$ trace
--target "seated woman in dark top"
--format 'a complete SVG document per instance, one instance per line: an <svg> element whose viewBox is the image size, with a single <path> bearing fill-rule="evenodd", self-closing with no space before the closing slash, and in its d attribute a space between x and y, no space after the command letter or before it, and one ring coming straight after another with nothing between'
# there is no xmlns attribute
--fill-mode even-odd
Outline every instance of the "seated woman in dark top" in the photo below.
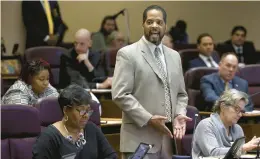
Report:
<svg viewBox="0 0 260 159"><path fill-rule="evenodd" d="M90 103L92 102L91 95L81 87L77 85L73 84L64 89L60 94L58 101L64 115L62 120L55 123L47 127L41 134L38 138L33 148L33 159L68 159L72 158L79 159L113 159L117 158L117 155L108 142L104 135L98 127L92 123L87 121L93 112L90 108Z"/></svg>

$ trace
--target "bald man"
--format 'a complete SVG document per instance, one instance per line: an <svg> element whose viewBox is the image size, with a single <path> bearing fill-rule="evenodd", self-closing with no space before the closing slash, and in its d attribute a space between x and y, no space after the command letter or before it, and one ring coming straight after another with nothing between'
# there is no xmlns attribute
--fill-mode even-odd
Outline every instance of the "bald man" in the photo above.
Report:
<svg viewBox="0 0 260 159"><path fill-rule="evenodd" d="M105 89L111 87L112 79L113 78L108 78L104 77L102 83L97 83L93 82L93 79L96 78L95 68L98 64L100 59L100 55L101 54L92 52L88 49L92 46L91 33L86 29L79 29L75 34L75 38L74 47L66 53L61 56L60 73L60 78L59 80L60 88L64 88L72 83L79 83L83 84L85 88L96 89Z"/></svg>
<svg viewBox="0 0 260 159"><path fill-rule="evenodd" d="M230 89L236 89L243 92L248 93L248 83L246 80L239 78L236 74L238 67L238 59L235 53L231 52L229 52L222 55L219 65L218 72L207 75L202 78L201 79L200 84L200 88L203 96L205 100L208 104L206 110L211 110L212 107L215 102L225 90ZM248 111L252 111L253 109L253 104L251 100L252 99L249 99L249 103L245 106L245 110ZM205 111L205 108L200 108L200 109Z"/></svg>

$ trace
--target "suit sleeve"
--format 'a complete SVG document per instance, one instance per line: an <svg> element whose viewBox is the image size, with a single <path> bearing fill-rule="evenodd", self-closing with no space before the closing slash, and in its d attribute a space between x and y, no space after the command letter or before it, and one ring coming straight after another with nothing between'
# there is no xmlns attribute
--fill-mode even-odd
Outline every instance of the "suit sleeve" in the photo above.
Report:
<svg viewBox="0 0 260 159"><path fill-rule="evenodd" d="M37 21L39 21L35 18L37 18L33 12L32 8L34 7L32 2L28 1L23 1L22 4L22 16L25 27L27 31L27 32L31 32L32 34L33 35L39 37L40 37L43 41L46 36L47 36L43 30L41 29L42 27L38 25Z"/></svg>
<svg viewBox="0 0 260 159"><path fill-rule="evenodd" d="M131 60L135 60L133 59L129 59L129 58L126 53L120 50L119 50L118 54L117 52L115 71L114 72L112 87L112 97L115 102L122 110L129 117L140 127L144 126L149 121L152 116L149 112L144 109L143 107L133 95L132 93L134 88L134 77L135 75L134 70L134 66Z"/></svg>
<svg viewBox="0 0 260 159"><path fill-rule="evenodd" d="M71 64L69 60L70 60L66 55L62 55L61 57L60 72L60 79L59 84L60 82L60 87L63 88L67 86L72 83L78 83L76 84L82 83L86 83L92 89L96 88L96 83L87 83L86 78L85 80L81 75L80 72L72 68Z"/></svg>
<svg viewBox="0 0 260 159"><path fill-rule="evenodd" d="M219 97L215 92L211 82L209 81L207 77L203 76L205 77L201 78L200 85L200 89L204 98L205 101L213 104Z"/></svg>
<svg viewBox="0 0 260 159"><path fill-rule="evenodd" d="M188 101L188 97L187 93L185 89L185 86L183 74L182 65L180 57L179 58L179 64L180 84L177 96L177 102L176 113L175 115L179 114L186 115L186 109Z"/></svg>

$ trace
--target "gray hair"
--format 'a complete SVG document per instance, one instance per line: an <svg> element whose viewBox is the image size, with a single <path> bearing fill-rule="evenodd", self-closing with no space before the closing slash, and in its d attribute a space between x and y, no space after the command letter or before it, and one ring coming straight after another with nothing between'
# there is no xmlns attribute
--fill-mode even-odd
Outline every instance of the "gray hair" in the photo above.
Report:
<svg viewBox="0 0 260 159"><path fill-rule="evenodd" d="M248 95L246 93L239 91L235 89L230 89L228 90L223 92L223 93L220 97L215 103L213 107L213 112L220 113L220 107L223 102L226 106L232 106L236 105L238 101L243 100L244 100L247 106L248 102Z"/></svg>

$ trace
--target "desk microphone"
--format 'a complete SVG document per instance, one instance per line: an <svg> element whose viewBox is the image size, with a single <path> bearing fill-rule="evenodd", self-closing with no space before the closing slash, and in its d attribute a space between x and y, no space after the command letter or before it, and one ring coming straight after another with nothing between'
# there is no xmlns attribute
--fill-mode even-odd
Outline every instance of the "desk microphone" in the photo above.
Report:
<svg viewBox="0 0 260 159"><path fill-rule="evenodd" d="M191 148L193 147L194 135L197 124L197 120L199 116L200 115L196 114L194 116L194 124L192 137ZM192 153L191 152L191 154L192 154ZM191 157L192 157L192 156L191 155Z"/></svg>
<svg viewBox="0 0 260 159"><path fill-rule="evenodd" d="M260 144L260 140L257 145L257 149L256 158L254 159L260 159L259 153L260 149L259 150L260 146L259 148Z"/></svg>
<svg viewBox="0 0 260 159"><path fill-rule="evenodd" d="M255 93L254 93L248 97L253 97L259 94L260 94L260 91L259 91Z"/></svg>

